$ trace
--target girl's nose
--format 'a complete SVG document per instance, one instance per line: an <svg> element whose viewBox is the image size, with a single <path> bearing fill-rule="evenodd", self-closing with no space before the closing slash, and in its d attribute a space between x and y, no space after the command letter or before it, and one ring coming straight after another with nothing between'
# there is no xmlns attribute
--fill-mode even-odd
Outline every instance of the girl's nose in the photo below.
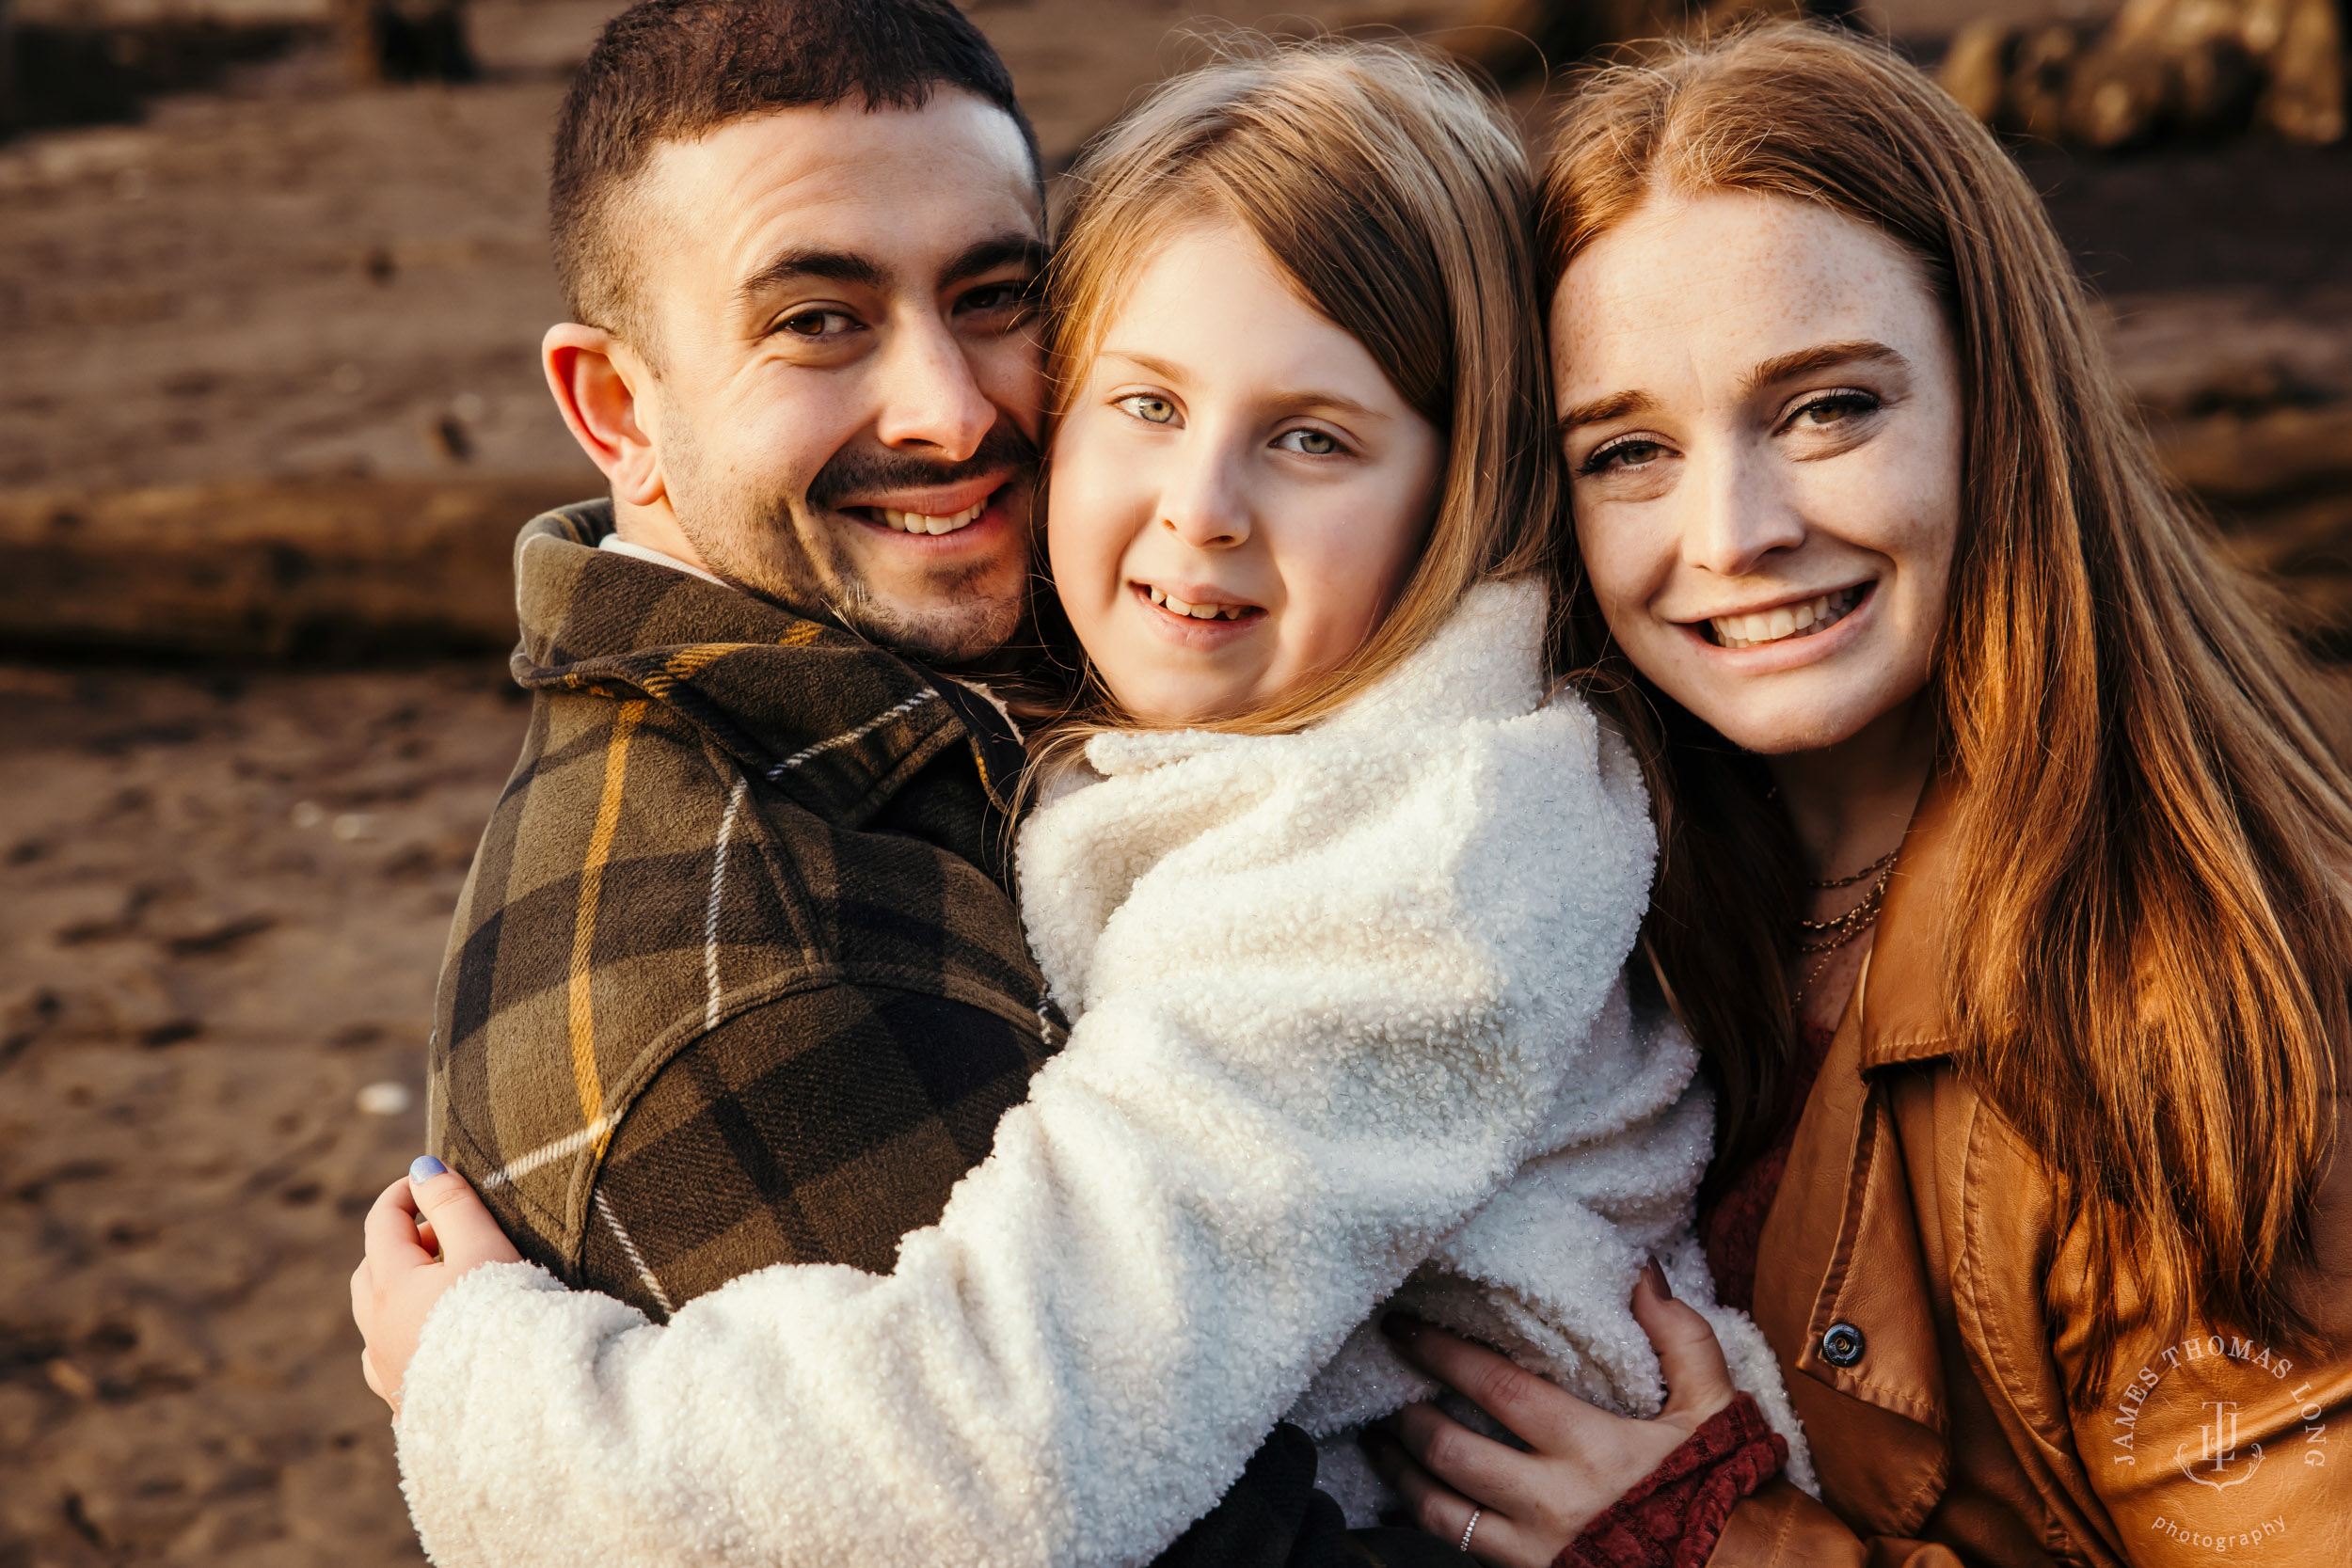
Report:
<svg viewBox="0 0 2352 1568"><path fill-rule="evenodd" d="M1232 471L1232 467L1215 451L1203 451L1188 455L1162 491L1160 526L1170 530L1187 545L1203 549L1229 548L1244 544L1253 531L1247 490Z"/></svg>

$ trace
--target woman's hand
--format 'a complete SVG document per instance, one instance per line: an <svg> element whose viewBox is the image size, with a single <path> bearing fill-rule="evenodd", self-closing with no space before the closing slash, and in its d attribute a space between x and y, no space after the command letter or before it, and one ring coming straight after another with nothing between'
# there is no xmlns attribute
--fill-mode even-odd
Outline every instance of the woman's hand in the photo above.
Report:
<svg viewBox="0 0 2352 1568"><path fill-rule="evenodd" d="M363 1338L362 1369L366 1383L398 1416L400 1390L430 1308L462 1274L482 1263L520 1260L519 1255L465 1180L427 1155L380 1195L365 1219L365 1256L351 1278L353 1315Z"/></svg>
<svg viewBox="0 0 2352 1568"><path fill-rule="evenodd" d="M1526 1453L1476 1434L1424 1402L1409 1406L1393 1418L1393 1432L1376 1428L1366 1443L1374 1467L1404 1499L1415 1522L1433 1534L1457 1543L1478 1509L1468 1549L1480 1561L1515 1568L1547 1568L1587 1527L1663 1462L1707 1420L1737 1397L1720 1344L1705 1317L1675 1299L1655 1261L1644 1269L1631 1298L1631 1309L1658 1354L1670 1398L1655 1420L1626 1418L1601 1411L1490 1351L1415 1320L1394 1316L1384 1325L1406 1358L1459 1392L1532 1447Z"/></svg>

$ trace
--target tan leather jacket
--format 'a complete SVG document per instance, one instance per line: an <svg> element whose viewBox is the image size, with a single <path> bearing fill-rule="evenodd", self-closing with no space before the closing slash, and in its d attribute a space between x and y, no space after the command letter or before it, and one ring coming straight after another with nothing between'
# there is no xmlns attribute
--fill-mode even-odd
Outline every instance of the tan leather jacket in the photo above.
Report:
<svg viewBox="0 0 2352 1568"><path fill-rule="evenodd" d="M2205 1564L2245 1559L2265 1565L2352 1565L2352 1159L2335 1162L2315 1224L2319 1277L2298 1283L2334 1350L2307 1355L2199 1326L2164 1335L2106 1280L2092 1280L2053 1232L2049 1189L2030 1153L1952 1067L1941 1015L1937 927L1951 873L1947 795L1931 790L1910 832L1860 982L1807 1103L1762 1241L1754 1315L1777 1352L1822 1481L1824 1508L1779 1480L1738 1507L1710 1561L1731 1564ZM2090 1323L2121 1316L2131 1325L2099 1407L2071 1413L2063 1391ZM2126 1157L2161 1162L2166 1151L2148 1148Z"/></svg>

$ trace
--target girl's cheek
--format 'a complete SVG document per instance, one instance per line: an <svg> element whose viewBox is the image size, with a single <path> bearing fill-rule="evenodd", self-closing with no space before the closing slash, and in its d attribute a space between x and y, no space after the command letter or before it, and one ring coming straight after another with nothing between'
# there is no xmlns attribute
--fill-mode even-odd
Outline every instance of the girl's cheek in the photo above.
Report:
<svg viewBox="0 0 2352 1568"><path fill-rule="evenodd" d="M1116 574L1120 552L1115 498L1104 493L1097 471L1082 458L1068 462L1057 452L1050 487L1046 527L1046 554L1064 597L1100 598Z"/></svg>

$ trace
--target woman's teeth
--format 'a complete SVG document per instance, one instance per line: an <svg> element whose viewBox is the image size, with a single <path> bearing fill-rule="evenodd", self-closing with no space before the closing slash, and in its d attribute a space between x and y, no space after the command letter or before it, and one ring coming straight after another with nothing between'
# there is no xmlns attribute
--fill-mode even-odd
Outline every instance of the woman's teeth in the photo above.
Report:
<svg viewBox="0 0 2352 1568"><path fill-rule="evenodd" d="M1163 607L1177 614L1199 619L1238 619L1248 613L1250 606L1191 604L1168 594L1154 586L1147 590L1152 603Z"/></svg>
<svg viewBox="0 0 2352 1568"><path fill-rule="evenodd" d="M941 535L958 531L977 519L986 508L986 499L960 512L946 516L934 516L885 508L876 509L886 527L915 534Z"/></svg>
<svg viewBox="0 0 2352 1568"><path fill-rule="evenodd" d="M1714 618L1709 623L1721 646L1731 649L1743 649L1822 631L1849 614L1862 595L1860 586L1837 591L1804 603L1750 614Z"/></svg>

